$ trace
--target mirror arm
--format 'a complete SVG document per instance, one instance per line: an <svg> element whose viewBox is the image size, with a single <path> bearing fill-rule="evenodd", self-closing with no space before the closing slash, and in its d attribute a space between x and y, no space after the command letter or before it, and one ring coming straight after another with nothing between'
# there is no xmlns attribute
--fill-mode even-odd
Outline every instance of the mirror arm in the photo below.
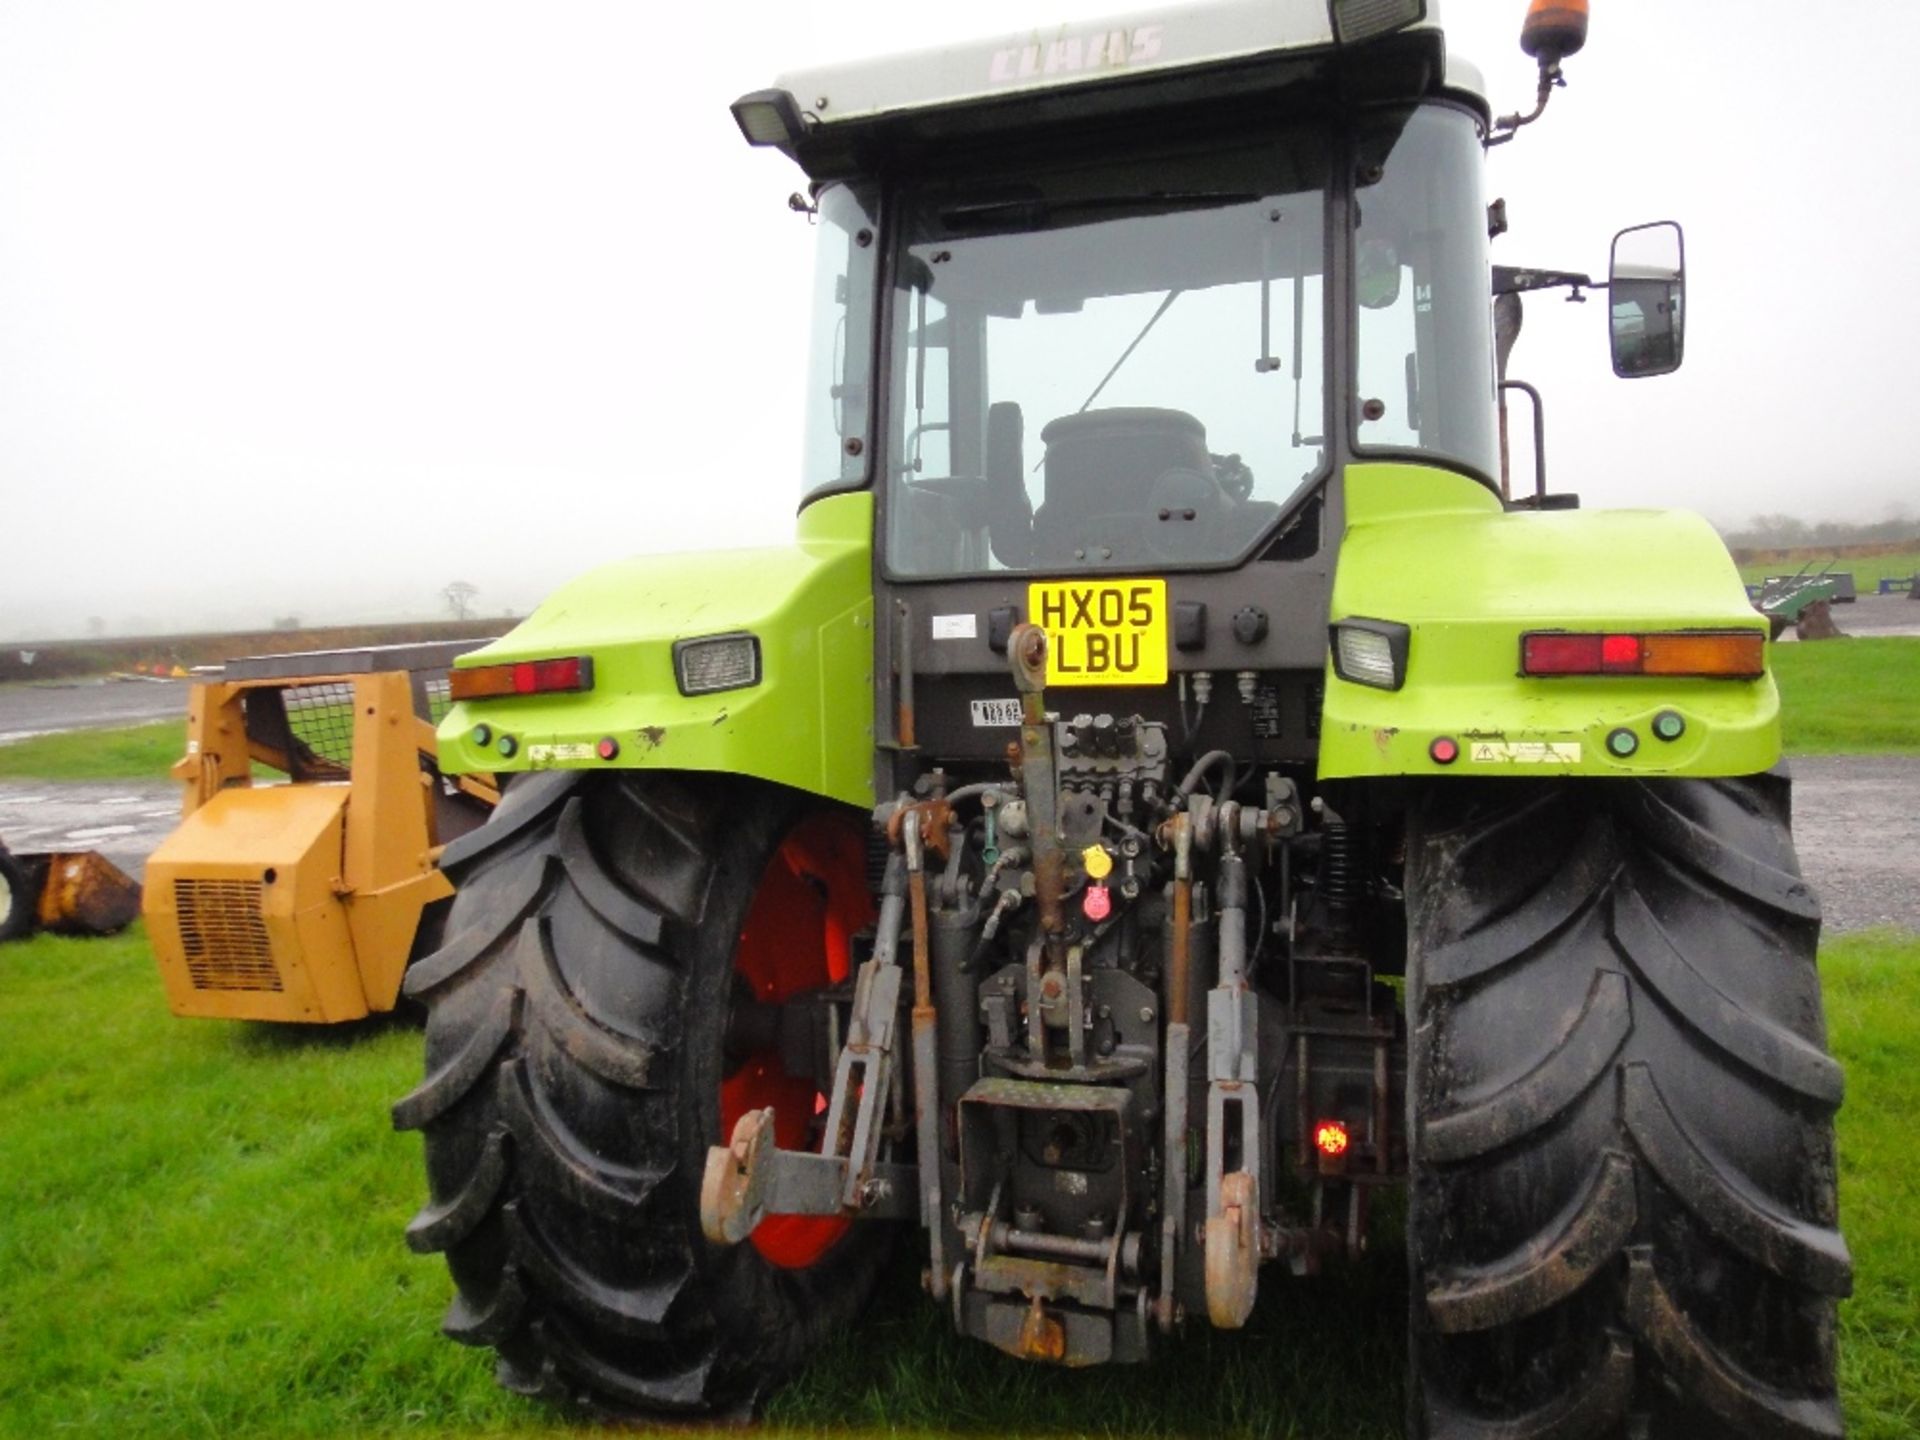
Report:
<svg viewBox="0 0 1920 1440"><path fill-rule="evenodd" d="M1581 292L1585 290L1606 290L1608 282L1597 282L1584 273L1520 267L1494 266L1492 270L1492 292L1494 296L1565 287L1572 292L1566 297L1569 302L1584 303L1587 297Z"/></svg>

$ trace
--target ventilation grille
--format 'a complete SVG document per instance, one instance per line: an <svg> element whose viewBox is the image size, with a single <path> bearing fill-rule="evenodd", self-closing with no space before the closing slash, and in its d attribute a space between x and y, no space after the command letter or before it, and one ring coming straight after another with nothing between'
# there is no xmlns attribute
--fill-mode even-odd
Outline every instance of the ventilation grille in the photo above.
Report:
<svg viewBox="0 0 1920 1440"><path fill-rule="evenodd" d="M272 958L270 938L261 912L262 886L259 881L175 879L175 900L182 946L193 988L204 991L282 991L284 985Z"/></svg>

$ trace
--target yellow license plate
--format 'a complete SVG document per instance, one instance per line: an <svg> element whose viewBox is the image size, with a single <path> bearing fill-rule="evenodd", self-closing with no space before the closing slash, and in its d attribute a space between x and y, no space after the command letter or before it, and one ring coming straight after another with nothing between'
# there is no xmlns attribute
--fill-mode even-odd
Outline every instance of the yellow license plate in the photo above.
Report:
<svg viewBox="0 0 1920 1440"><path fill-rule="evenodd" d="M1052 644L1047 680L1050 685L1164 685L1168 676L1168 653L1166 583L1163 579L1129 579L1125 580L1034 582L1029 586L1029 617L1046 631Z"/></svg>

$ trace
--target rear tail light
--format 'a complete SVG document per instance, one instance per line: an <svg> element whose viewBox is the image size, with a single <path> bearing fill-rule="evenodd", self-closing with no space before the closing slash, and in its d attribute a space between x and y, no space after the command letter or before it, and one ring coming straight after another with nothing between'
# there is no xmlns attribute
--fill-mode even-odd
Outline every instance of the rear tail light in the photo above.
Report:
<svg viewBox="0 0 1920 1440"><path fill-rule="evenodd" d="M1314 1143L1317 1150L1328 1159L1334 1159L1344 1155L1350 1147L1350 1132L1343 1122L1335 1120L1322 1120L1314 1126Z"/></svg>
<svg viewBox="0 0 1920 1440"><path fill-rule="evenodd" d="M449 696L455 701L522 695L591 690L593 681L591 657L580 656L453 669L449 678Z"/></svg>
<svg viewBox="0 0 1920 1440"><path fill-rule="evenodd" d="M1754 679L1765 673L1765 638L1761 631L1744 630L1720 632L1530 632L1521 637L1521 674L1528 676L1641 675Z"/></svg>

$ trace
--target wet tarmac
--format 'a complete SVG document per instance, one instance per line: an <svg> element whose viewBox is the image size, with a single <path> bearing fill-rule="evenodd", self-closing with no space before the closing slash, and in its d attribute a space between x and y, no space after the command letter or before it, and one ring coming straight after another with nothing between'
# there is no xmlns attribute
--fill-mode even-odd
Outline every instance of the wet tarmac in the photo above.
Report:
<svg viewBox="0 0 1920 1440"><path fill-rule="evenodd" d="M148 856L179 823L181 794L179 783L170 781L0 781L0 838L15 852L93 849L138 880Z"/></svg>
<svg viewBox="0 0 1920 1440"><path fill-rule="evenodd" d="M38 734L105 726L118 726L184 716L189 688L188 681L132 678L0 684L0 744Z"/></svg>

